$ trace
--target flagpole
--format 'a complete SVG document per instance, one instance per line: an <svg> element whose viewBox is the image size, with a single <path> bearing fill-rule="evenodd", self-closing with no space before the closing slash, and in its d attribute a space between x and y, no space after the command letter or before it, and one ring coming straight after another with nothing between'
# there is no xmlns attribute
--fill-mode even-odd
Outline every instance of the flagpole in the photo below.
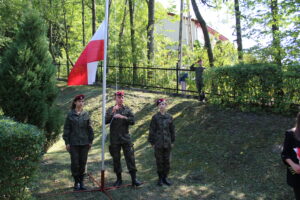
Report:
<svg viewBox="0 0 300 200"><path fill-rule="evenodd" d="M107 54L108 34L108 26L109 6L109 2L110 1L106 0L105 15L105 21L104 19L105 27L105 31L104 50L104 61L103 68L102 91L102 157L101 176L101 189L104 190L104 179L105 163L104 165L105 156L104 151L106 134L105 123L106 103L106 81L107 61Z"/></svg>

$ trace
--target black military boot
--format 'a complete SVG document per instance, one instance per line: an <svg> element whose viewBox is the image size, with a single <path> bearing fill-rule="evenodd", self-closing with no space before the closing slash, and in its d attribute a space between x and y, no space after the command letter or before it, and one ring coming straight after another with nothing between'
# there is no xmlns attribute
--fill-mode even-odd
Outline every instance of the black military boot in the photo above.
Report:
<svg viewBox="0 0 300 200"><path fill-rule="evenodd" d="M159 186L163 186L163 184L162 175L160 174L158 174L158 178L159 176L157 184Z"/></svg>
<svg viewBox="0 0 300 200"><path fill-rule="evenodd" d="M82 190L87 190L86 186L85 188L84 185L84 181L83 183L84 175L80 175L82 176L79 176L79 189Z"/></svg>
<svg viewBox="0 0 300 200"><path fill-rule="evenodd" d="M76 191L80 190L79 181L79 177L78 176L74 176L74 188L73 186L74 191Z"/></svg>
<svg viewBox="0 0 300 200"><path fill-rule="evenodd" d="M116 176L117 174L117 179L115 183L114 182L113 186L121 186L122 184L122 177L121 173L117 173Z"/></svg>
<svg viewBox="0 0 300 200"><path fill-rule="evenodd" d="M199 101L204 101L205 99L205 94L206 93L202 92L201 93L199 96Z"/></svg>
<svg viewBox="0 0 300 200"><path fill-rule="evenodd" d="M164 175L162 179L162 182L167 185L170 186L173 184L167 179L167 175Z"/></svg>
<svg viewBox="0 0 300 200"><path fill-rule="evenodd" d="M142 185L142 183L136 179L136 172L134 171L132 172L130 172L131 177L132 181L132 186L136 186L137 187L141 185Z"/></svg>

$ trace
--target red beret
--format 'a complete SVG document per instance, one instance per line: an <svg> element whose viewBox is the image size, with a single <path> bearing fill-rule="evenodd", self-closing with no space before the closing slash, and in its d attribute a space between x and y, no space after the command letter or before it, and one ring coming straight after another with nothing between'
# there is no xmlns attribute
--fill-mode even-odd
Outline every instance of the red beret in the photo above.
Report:
<svg viewBox="0 0 300 200"><path fill-rule="evenodd" d="M78 95L77 94L74 98L74 101L81 100L82 100L86 97L82 94Z"/></svg>
<svg viewBox="0 0 300 200"><path fill-rule="evenodd" d="M162 99L158 99L156 102L157 107L161 102L167 101L166 100L166 99L160 98Z"/></svg>
<svg viewBox="0 0 300 200"><path fill-rule="evenodd" d="M117 96L124 96L124 91L118 91L114 94Z"/></svg>

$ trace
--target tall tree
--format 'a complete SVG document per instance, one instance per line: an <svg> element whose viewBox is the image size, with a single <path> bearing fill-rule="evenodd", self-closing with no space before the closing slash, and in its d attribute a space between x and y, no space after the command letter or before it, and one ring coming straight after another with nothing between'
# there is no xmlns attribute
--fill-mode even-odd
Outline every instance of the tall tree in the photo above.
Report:
<svg viewBox="0 0 300 200"><path fill-rule="evenodd" d="M52 43L53 45L53 39L52 41L53 35L53 25L52 20L49 20L49 29L48 27L49 31L48 29L49 35L49 51L52 57L53 62L55 63L55 56L53 50ZM50 10L51 12L52 8L52 0L49 0Z"/></svg>
<svg viewBox="0 0 300 200"><path fill-rule="evenodd" d="M17 27L18 22L21 20L22 8L24 8L25 5L26 7L26 1L12 0L10 1L0 1L0 30L0 60L2 56L4 51L8 48L10 43L13 41L16 35Z"/></svg>
<svg viewBox="0 0 300 200"><path fill-rule="evenodd" d="M121 81L123 78L123 68L122 70L123 64L123 56L124 58L122 50L124 35L125 22L127 13L127 6L128 0L125 0L125 4L124 8L122 21L120 27L119 35L117 36L119 36L118 49L118 57L120 69L119 67L120 77Z"/></svg>
<svg viewBox="0 0 300 200"><path fill-rule="evenodd" d="M214 65L214 60L213 53L212 49L208 32L206 23L199 10L197 4L195 0L191 0L194 12L197 18L197 19L201 26L203 32L205 43L205 47L207 51L208 56L210 65L212 68Z"/></svg>
<svg viewBox="0 0 300 200"><path fill-rule="evenodd" d="M276 0L271 0L270 6L272 18L272 36L273 38L272 45L274 53L273 52L274 61L280 66L282 65L281 60L281 50L280 41L279 24L278 6L278 1Z"/></svg>
<svg viewBox="0 0 300 200"><path fill-rule="evenodd" d="M179 32L179 39L178 54L178 59L177 68L181 68L182 64L182 37L183 21L183 14L184 0L179 1L181 2L180 5L180 17ZM178 83L177 84L178 86Z"/></svg>
<svg viewBox="0 0 300 200"><path fill-rule="evenodd" d="M134 19L134 14L135 4L134 0L129 0L129 6L130 20L130 24L131 42L132 59L133 69L133 82L134 84L138 77L137 70L137 63L136 46L135 36Z"/></svg>
<svg viewBox="0 0 300 200"><path fill-rule="evenodd" d="M155 9L155 0L146 0L146 1L148 5L148 17L147 34L147 50L148 66L152 66L153 65L154 43L154 25L155 21L154 17Z"/></svg>
<svg viewBox="0 0 300 200"><path fill-rule="evenodd" d="M234 0L235 13L236 25L237 42L238 57L239 61L239 62L243 62L243 51L242 40L242 36L241 31L242 33L241 26L241 14L239 6L239 0Z"/></svg>
<svg viewBox="0 0 300 200"><path fill-rule="evenodd" d="M187 15L188 25L188 38L189 42L188 43L191 50L193 51L194 46L193 42L192 33L192 20L191 20L192 18L190 8L190 1L188 0L186 0L187 7L188 17Z"/></svg>
<svg viewBox="0 0 300 200"><path fill-rule="evenodd" d="M69 77L70 67L69 69L69 64L74 65L70 58L69 53L69 27L67 23L67 19L66 14L67 16L66 4L65 0L61 1L63 2L63 23L65 31L65 42L64 47L66 55L67 61L66 59L67 65L67 74Z"/></svg>
<svg viewBox="0 0 300 200"><path fill-rule="evenodd" d="M250 49L252 53L255 53L260 60L266 62L272 62L279 65L292 63L295 64L300 63L299 39L300 27L299 13L300 11L300 2L293 0L277 1L279 0L246 0L241 8L242 9L243 16L245 16L244 20L247 24L243 30L243 34L255 41L257 45Z"/></svg>
<svg viewBox="0 0 300 200"><path fill-rule="evenodd" d="M82 0L81 4L82 2L82 45L85 46L85 36L86 38L85 33L85 5L84 0Z"/></svg>
<svg viewBox="0 0 300 200"><path fill-rule="evenodd" d="M95 0L92 0L92 36L96 31L96 4Z"/></svg>

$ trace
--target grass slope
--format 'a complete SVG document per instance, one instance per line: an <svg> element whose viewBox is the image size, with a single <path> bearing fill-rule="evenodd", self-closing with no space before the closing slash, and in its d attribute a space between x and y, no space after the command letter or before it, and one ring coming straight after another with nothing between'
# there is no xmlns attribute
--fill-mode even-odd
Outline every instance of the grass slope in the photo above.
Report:
<svg viewBox="0 0 300 200"><path fill-rule="evenodd" d="M122 199L126 200L137 199L166 200L181 199L230 200L228 199L270 200L293 199L292 190L285 183L285 169L280 158L280 146L284 138L284 131L294 125L294 119L271 114L262 114L244 113L229 109L224 109L201 103L195 100L126 90L125 103L132 108L136 117L136 124L130 130L135 146L135 152L139 179L146 182L142 188L136 189L129 187L109 192L114 199ZM73 194L60 194L63 192L70 191L73 183L70 173L70 160L69 155L66 151L61 138L49 151L44 157L38 179L34 189L34 196L38 199L62 199L66 200L77 199L108 199L100 192ZM168 109L175 119L176 133L176 141L172 154L170 178L175 184L170 187L160 187L156 186L157 175L153 150L147 141L149 121L156 110L153 102L157 97L166 97L169 103ZM67 114L72 98L77 94L81 93L87 95L85 109L90 111L96 136L93 148L89 154L88 169L98 180L100 176L101 142L100 134L101 126L101 92L99 88L86 86L68 88L61 85L61 93L57 102ZM111 185L115 179L112 164L112 160L107 150L108 142L107 142L105 155L107 168L106 172L107 184ZM124 159L122 160L124 183L131 183ZM113 105L112 94L114 90L108 89L108 106ZM94 184L86 180L88 188L93 188Z"/></svg>

